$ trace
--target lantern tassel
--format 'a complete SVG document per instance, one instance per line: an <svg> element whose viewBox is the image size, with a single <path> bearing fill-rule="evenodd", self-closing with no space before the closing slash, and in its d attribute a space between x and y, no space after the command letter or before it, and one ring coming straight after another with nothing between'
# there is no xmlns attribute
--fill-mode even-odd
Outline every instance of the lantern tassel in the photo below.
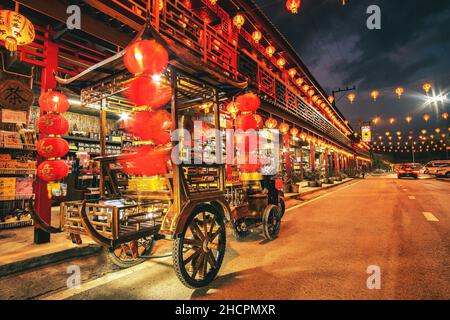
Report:
<svg viewBox="0 0 450 320"><path fill-rule="evenodd" d="M12 53L17 51L17 40L11 37L7 37L5 40L5 45L6 49Z"/></svg>

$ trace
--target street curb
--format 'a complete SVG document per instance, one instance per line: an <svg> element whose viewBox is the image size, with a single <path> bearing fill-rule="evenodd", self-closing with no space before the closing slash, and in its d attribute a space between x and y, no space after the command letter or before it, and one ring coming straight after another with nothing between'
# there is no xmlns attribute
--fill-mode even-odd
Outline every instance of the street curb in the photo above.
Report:
<svg viewBox="0 0 450 320"><path fill-rule="evenodd" d="M331 184L324 186L321 187L314 190L307 191L305 192L292 195L285 197L285 200L289 200L289 199L301 197L307 195L313 194L322 190L333 188L338 186L343 185L349 182L356 180L355 178L351 178L351 179L344 182L342 182L338 184Z"/></svg>
<svg viewBox="0 0 450 320"><path fill-rule="evenodd" d="M76 247L45 255L7 264L1 265L0 268L0 277L24 271L69 259L91 255L98 253L102 247L98 245L94 244L91 244L79 247Z"/></svg>

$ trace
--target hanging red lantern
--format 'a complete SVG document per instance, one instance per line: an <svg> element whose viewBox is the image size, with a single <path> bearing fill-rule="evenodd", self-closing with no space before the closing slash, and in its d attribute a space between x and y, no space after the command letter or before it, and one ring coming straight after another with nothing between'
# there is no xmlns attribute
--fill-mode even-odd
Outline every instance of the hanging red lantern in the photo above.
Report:
<svg viewBox="0 0 450 320"><path fill-rule="evenodd" d="M49 138L44 138L39 140L36 145L36 149L38 154L43 157L48 158L56 158L65 156L69 150L69 146L67 141L61 138L55 138L51 137Z"/></svg>
<svg viewBox="0 0 450 320"><path fill-rule="evenodd" d="M239 105L234 101L230 102L227 106L227 108L226 108L229 113L234 117L239 111Z"/></svg>
<svg viewBox="0 0 450 320"><path fill-rule="evenodd" d="M262 33L258 30L255 30L252 34L252 38L255 43L259 43L259 41L260 41L262 37Z"/></svg>
<svg viewBox="0 0 450 320"><path fill-rule="evenodd" d="M136 152L124 155L118 161L121 166L123 171L128 174L137 175L151 176L167 174L169 169L169 162L171 155L171 147L161 146L156 147L152 146L143 146L136 148Z"/></svg>
<svg viewBox="0 0 450 320"><path fill-rule="evenodd" d="M172 90L170 86L166 84L156 81L149 77L145 76L139 76L134 79L131 83L129 88L126 92L129 99L137 106L147 106L151 109L156 109L162 107L170 101L172 94Z"/></svg>
<svg viewBox="0 0 450 320"><path fill-rule="evenodd" d="M39 99L39 105L42 111L46 112L55 113L64 113L69 109L70 105L68 98L63 94L59 92L53 91L48 91L41 95Z"/></svg>
<svg viewBox="0 0 450 320"><path fill-rule="evenodd" d="M154 75L162 73L167 67L169 58L167 50L160 44L153 40L141 40L133 43L126 48L124 56L124 62L126 67L131 73L136 74L147 73L150 75Z"/></svg>
<svg viewBox="0 0 450 320"><path fill-rule="evenodd" d="M143 140L150 140L156 144L166 144L170 142L170 132L168 131L171 127L171 117L170 113L163 109L155 111L143 111L137 112L134 116L130 121L130 126L128 127L128 131L137 137Z"/></svg>
<svg viewBox="0 0 450 320"><path fill-rule="evenodd" d="M280 69L283 69L286 64L286 60L282 57L281 57L277 60L277 64Z"/></svg>
<svg viewBox="0 0 450 320"><path fill-rule="evenodd" d="M289 125L285 123L281 123L279 127L279 131L283 134L286 134L289 130Z"/></svg>
<svg viewBox="0 0 450 320"><path fill-rule="evenodd" d="M266 54L270 57L272 57L274 54L276 50L273 46L272 46L271 45L267 47L266 50Z"/></svg>
<svg viewBox="0 0 450 320"><path fill-rule="evenodd" d="M44 181L48 182L57 181L62 179L67 176L68 172L69 172L69 168L63 160L47 160L41 163L40 163L37 169L37 173L38 177Z"/></svg>
<svg viewBox="0 0 450 320"><path fill-rule="evenodd" d="M259 109L261 102L259 98L256 94L252 93L248 93L239 96L236 98L236 102L238 105L239 110L243 112L254 112Z"/></svg>
<svg viewBox="0 0 450 320"><path fill-rule="evenodd" d="M256 120L253 114L242 114L238 116L236 120L236 128L245 131L252 129L257 129L258 125Z"/></svg>
<svg viewBox="0 0 450 320"><path fill-rule="evenodd" d="M265 121L265 125L268 129L272 129L276 128L277 124L278 124L277 120L271 117L269 118Z"/></svg>
<svg viewBox="0 0 450 320"><path fill-rule="evenodd" d="M290 12L294 14L298 13L298 9L300 8L301 1L299 0L287 0L286 3L286 7Z"/></svg>
<svg viewBox="0 0 450 320"><path fill-rule="evenodd" d="M40 117L37 125L40 132L41 133L49 135L62 135L66 134L69 128L69 124L67 120L62 116L58 114L49 113Z"/></svg>
<svg viewBox="0 0 450 320"><path fill-rule="evenodd" d="M233 24L240 30L244 24L245 23L245 19L243 15L239 14L237 14L233 19Z"/></svg>
<svg viewBox="0 0 450 320"><path fill-rule="evenodd" d="M298 135L299 131L297 128L294 127L290 130L290 134L294 137L296 137Z"/></svg>

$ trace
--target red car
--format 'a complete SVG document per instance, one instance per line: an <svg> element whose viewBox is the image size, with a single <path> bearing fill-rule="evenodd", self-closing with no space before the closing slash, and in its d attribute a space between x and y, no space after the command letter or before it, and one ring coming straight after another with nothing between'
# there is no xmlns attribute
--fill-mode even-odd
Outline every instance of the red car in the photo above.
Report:
<svg viewBox="0 0 450 320"><path fill-rule="evenodd" d="M407 165L403 165L397 169L397 176L399 179L403 177L412 177L417 180L420 169L421 168L415 165L411 165L405 164Z"/></svg>

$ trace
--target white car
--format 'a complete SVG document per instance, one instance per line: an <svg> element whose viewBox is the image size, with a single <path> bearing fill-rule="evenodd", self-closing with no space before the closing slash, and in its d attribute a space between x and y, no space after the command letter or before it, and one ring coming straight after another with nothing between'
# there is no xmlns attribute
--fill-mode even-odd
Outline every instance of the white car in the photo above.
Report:
<svg viewBox="0 0 450 320"><path fill-rule="evenodd" d="M450 164L449 166L441 167L437 170L435 174L437 177L444 176L448 178L450 178Z"/></svg>
<svg viewBox="0 0 450 320"><path fill-rule="evenodd" d="M436 175L438 171L441 171L445 169L450 167L450 160L434 160L436 161L431 161L427 163L424 167L424 173L434 175Z"/></svg>

